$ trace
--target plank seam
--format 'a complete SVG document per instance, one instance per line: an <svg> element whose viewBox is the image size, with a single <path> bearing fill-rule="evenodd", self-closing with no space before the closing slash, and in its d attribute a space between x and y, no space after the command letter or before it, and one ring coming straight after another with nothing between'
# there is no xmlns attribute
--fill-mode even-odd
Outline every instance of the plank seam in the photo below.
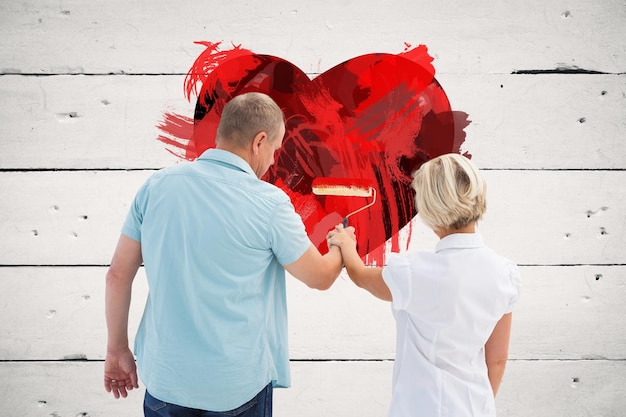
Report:
<svg viewBox="0 0 626 417"><path fill-rule="evenodd" d="M124 172L147 171L157 171L168 166L161 167L126 168L38 168L0 168L0 173L27 172L108 172ZM626 168L512 168L490 167L481 167L480 171L499 171L522 172L609 172L626 172Z"/></svg>
<svg viewBox="0 0 626 417"><path fill-rule="evenodd" d="M626 266L626 263L570 263L548 264L532 264L518 263L518 266L523 267L621 267ZM110 264L0 264L0 268L11 268L34 267L41 268L58 267L77 268L94 267L98 268L105 267L110 267Z"/></svg>
<svg viewBox="0 0 626 417"><path fill-rule="evenodd" d="M117 76L129 76L133 77L154 76L186 76L187 72L151 73L134 73L121 70L115 71L97 73L79 72L61 72L39 73L30 73L15 71L9 71L0 73L1 76L47 77L62 76L92 76L96 77ZM594 70L590 70L573 66L569 67L565 66L551 69L525 69L515 70L507 74L514 75L614 75L621 76L626 75L626 72L610 72ZM319 72L304 72L310 78L314 78L322 74ZM487 75L502 75L508 73L490 73ZM451 73L441 73L445 75Z"/></svg>
<svg viewBox="0 0 626 417"><path fill-rule="evenodd" d="M552 359L530 358L524 359L508 359L507 362L597 362L601 361L612 362L626 362L626 358L566 358ZM72 363L77 362L100 363L104 363L104 359L26 359L21 360L17 359L12 360L0 360L0 364L9 363L63 363L67 362ZM290 363L318 363L341 362L394 362L394 359L290 359Z"/></svg>
<svg viewBox="0 0 626 417"><path fill-rule="evenodd" d="M606 72L595 70L591 70L580 68L575 66L571 67L563 66L565 67L558 67L554 69L538 69L516 70L511 72L511 75L548 75L555 74L576 75L580 74L585 75L622 75L626 74L626 73L622 72Z"/></svg>

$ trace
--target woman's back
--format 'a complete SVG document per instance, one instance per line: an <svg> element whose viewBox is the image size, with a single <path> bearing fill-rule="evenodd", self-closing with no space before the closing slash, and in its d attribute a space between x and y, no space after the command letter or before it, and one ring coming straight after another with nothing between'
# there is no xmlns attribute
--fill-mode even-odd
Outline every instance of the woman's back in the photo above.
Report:
<svg viewBox="0 0 626 417"><path fill-rule="evenodd" d="M438 416L494 416L495 412L492 389L488 378L484 352L484 347L500 318L511 310L519 294L520 280L517 265L497 255L483 244L481 236L472 232L448 235L440 240L433 253L421 252L405 255L391 255L382 276L391 291L393 311L397 322L397 349L394 373L394 388L390 416L404 416L419 410L419 415Z"/></svg>

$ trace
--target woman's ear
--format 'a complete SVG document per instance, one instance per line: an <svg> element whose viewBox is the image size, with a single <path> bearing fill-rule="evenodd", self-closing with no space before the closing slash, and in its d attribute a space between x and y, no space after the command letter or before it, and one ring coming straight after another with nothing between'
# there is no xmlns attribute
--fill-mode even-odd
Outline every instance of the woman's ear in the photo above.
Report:
<svg viewBox="0 0 626 417"><path fill-rule="evenodd" d="M266 132L262 131L258 133L257 133L252 142L253 149L252 150L254 155L258 155L261 149L266 143L268 139Z"/></svg>

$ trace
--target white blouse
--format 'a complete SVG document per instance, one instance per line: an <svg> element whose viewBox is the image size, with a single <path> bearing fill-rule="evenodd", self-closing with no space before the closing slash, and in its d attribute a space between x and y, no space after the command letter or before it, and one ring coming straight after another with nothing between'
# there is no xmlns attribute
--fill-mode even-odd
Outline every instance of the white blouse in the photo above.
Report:
<svg viewBox="0 0 626 417"><path fill-rule="evenodd" d="M519 297L521 286L520 274L516 264L487 248L479 234L452 234L438 241L434 252L420 252L404 254L390 254L387 265L383 270L383 278L392 293L392 308L397 326L396 357L394 367L392 396L389 417L495 416L495 403L488 377L484 353L484 347L495 326L504 314L511 312Z"/></svg>

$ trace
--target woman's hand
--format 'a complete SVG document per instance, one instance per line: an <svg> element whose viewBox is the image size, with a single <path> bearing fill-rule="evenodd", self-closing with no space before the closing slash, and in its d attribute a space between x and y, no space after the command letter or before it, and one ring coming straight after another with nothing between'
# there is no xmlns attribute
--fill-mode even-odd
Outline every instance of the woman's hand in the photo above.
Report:
<svg viewBox="0 0 626 417"><path fill-rule="evenodd" d="M392 296L390 291L382 277L382 268L378 267L366 267L357 251L356 245L356 239L354 227L350 227L344 228L341 223L327 234L327 240L328 246L334 245L340 248L345 268L350 279L358 286L365 289L375 296L383 300L388 301L392 301Z"/></svg>
<svg viewBox="0 0 626 417"><path fill-rule="evenodd" d="M327 240L328 248L332 245L337 246L343 250L347 249L356 248L356 240L355 229L351 226L344 228L342 224L338 224L335 228L328 233L326 238Z"/></svg>

